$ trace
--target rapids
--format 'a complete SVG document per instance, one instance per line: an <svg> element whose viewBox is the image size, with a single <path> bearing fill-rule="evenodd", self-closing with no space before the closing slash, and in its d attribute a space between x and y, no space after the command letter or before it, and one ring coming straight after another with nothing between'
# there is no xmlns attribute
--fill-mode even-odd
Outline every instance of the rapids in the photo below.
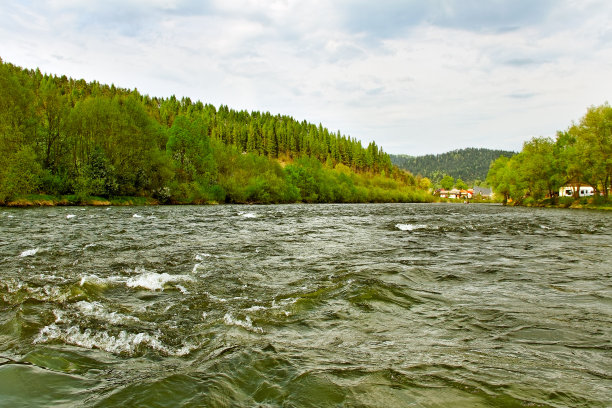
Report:
<svg viewBox="0 0 612 408"><path fill-rule="evenodd" d="M210 206L0 209L0 407L252 407L335 407L339 406L430 407L603 407L612 405L612 215L606 212L547 209L507 208L495 205L405 204L342 205Z"/></svg>

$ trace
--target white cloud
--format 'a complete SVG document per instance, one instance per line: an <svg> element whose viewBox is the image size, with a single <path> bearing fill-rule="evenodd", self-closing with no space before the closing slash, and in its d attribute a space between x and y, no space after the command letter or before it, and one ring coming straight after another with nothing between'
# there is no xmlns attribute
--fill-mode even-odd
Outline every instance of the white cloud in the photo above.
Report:
<svg viewBox="0 0 612 408"><path fill-rule="evenodd" d="M174 94L239 109L258 110L293 115L361 139L366 143L373 139L389 152L419 154L472 146L517 149L531 136L552 135L581 116L589 105L603 103L612 92L608 73L612 71L612 31L608 23L612 6L603 1L431 1L336 2L326 1L192 1L180 0L84 2L74 0L30 1L27 6L0 3L0 57L12 63L49 72L131 87L152 95L167 96Z"/></svg>

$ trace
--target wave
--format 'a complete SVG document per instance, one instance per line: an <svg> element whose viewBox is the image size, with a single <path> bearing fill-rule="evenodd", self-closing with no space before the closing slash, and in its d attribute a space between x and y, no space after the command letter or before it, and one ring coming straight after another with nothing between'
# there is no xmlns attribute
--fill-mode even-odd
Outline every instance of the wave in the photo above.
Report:
<svg viewBox="0 0 612 408"><path fill-rule="evenodd" d="M399 223L395 225L396 228L402 231L411 231L421 229L426 229L428 225L420 224L403 224Z"/></svg>
<svg viewBox="0 0 612 408"><path fill-rule="evenodd" d="M124 284L130 288L142 288L155 291L159 290L163 291L167 284L189 281L194 281L193 277L185 275L173 275L166 273L147 272L141 269L136 269L135 272L143 271L139 275L128 278L120 276L114 276L102 278L94 274L82 276L79 285L82 286L86 285L103 286L107 286L110 284ZM177 285L174 286L178 289Z"/></svg>
<svg viewBox="0 0 612 408"><path fill-rule="evenodd" d="M21 257L25 257L32 256L39 252L40 248L34 248L36 249L31 249L23 251L19 256Z"/></svg>
<svg viewBox="0 0 612 408"><path fill-rule="evenodd" d="M247 315L244 321L233 317L231 313L226 313L224 317L224 323L227 325L232 325L241 327L250 331L258 332L259 333L263 333L263 329L258 327L253 326L251 318Z"/></svg>
<svg viewBox="0 0 612 408"><path fill-rule="evenodd" d="M256 311L267 310L268 308L259 305L255 305L245 309L244 310L248 312L254 312Z"/></svg>
<svg viewBox="0 0 612 408"><path fill-rule="evenodd" d="M192 277L185 275L171 275L167 273L163 273L159 274L154 272L147 272L135 277L129 278L126 282L126 286L133 288L139 287L151 290L163 290L165 285L169 283L185 281L193 281Z"/></svg>
<svg viewBox="0 0 612 408"><path fill-rule="evenodd" d="M108 322L115 325L122 324L129 322L141 322L137 317L127 315L113 311L114 312L110 312L99 302L95 302L79 301L74 304L74 306L78 311L80 315L91 317ZM61 321L61 314L59 318ZM57 318L55 322L58 322Z"/></svg>
<svg viewBox="0 0 612 408"><path fill-rule="evenodd" d="M152 349L166 355L179 356L184 356L195 350L198 346L191 344L187 344L179 348L173 348L166 345L161 341L157 335L152 335L144 332L134 333L129 333L123 330L116 334L110 334L106 331L101 331L97 332L89 328L83 329L78 325L69 327L65 329L58 326L56 322L42 328L35 340L33 344L42 344L54 341L60 341L69 344L90 349L97 348L115 354L126 354L131 356L142 352L142 349Z"/></svg>

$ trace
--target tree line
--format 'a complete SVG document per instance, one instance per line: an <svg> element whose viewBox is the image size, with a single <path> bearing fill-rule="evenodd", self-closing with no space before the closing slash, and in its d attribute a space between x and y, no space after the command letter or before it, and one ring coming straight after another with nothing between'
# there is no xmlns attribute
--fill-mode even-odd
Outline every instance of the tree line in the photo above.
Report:
<svg viewBox="0 0 612 408"><path fill-rule="evenodd" d="M289 116L233 110L223 105L219 107L186 98L159 98L140 94L137 89L130 90L83 80L41 73L39 69L26 69L0 61L0 154L4 164L0 168L0 203L32 193L86 197L140 196L153 197L161 202L189 203L212 202L329 202L418 201L428 199L423 191L417 191L417 182L411 174L392 165L389 155L373 142L365 146L358 140L304 121L298 121Z"/></svg>
<svg viewBox="0 0 612 408"><path fill-rule="evenodd" d="M480 148L467 148L455 150L440 154L431 154L420 156L396 155L390 155L392 163L414 174L419 174L430 179L435 186L445 188L441 183L443 178L448 175L443 185L448 185L449 177L455 179L459 179L470 185L477 184L485 180L491 162L501 156L512 157L516 152L501 150L496 150Z"/></svg>
<svg viewBox="0 0 612 408"><path fill-rule="evenodd" d="M555 139L547 137L536 137L525 143L521 152L511 158L501 157L492 163L486 179L496 193L503 195L505 202L511 199L516 203L529 202L555 196L558 192L559 188L569 183L580 185L591 185L595 190L597 195L602 194L608 199L612 173L612 108L606 103L599 106L591 106L578 123L574 123L565 130L557 132ZM574 198L578 198L578 190L576 189Z"/></svg>

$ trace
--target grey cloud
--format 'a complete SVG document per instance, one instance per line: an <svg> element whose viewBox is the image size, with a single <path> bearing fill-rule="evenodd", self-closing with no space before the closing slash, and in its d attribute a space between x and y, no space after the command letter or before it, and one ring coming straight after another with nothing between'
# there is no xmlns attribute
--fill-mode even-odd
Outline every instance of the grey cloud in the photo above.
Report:
<svg viewBox="0 0 612 408"><path fill-rule="evenodd" d="M548 16L556 3L551 0L433 0L429 1L411 0L406 1L398 0L383 0L376 2L364 0L344 2L342 6L342 14L346 16L345 25L350 31L364 33L373 38L381 39L400 35L410 28L424 23L444 27L454 28L472 31L505 32L515 30L523 26L540 22Z"/></svg>
<svg viewBox="0 0 612 408"><path fill-rule="evenodd" d="M42 1L34 1L30 9L39 10L39 15L44 15L49 19L55 19L73 27L63 27L63 29L72 28L82 32L101 31L116 32L129 37L136 37L146 32L152 32L157 30L160 22L173 16L197 16L206 15L214 12L212 5L207 1L177 1L173 3L156 4L151 2L118 0L110 0L102 2L70 2L66 4L56 3L52 4Z"/></svg>
<svg viewBox="0 0 612 408"><path fill-rule="evenodd" d="M341 14L345 19L344 23L347 29L353 32L366 33L374 37L379 38L391 37L396 35L407 28L417 25L427 19L429 13L430 5L426 2L410 0L404 1L383 0L375 2L364 0L348 1L343 4Z"/></svg>
<svg viewBox="0 0 612 408"><path fill-rule="evenodd" d="M544 64L550 61L545 60L530 58L526 57L528 58L514 58L506 60L502 62L503 64L518 67L520 67L538 65Z"/></svg>
<svg viewBox="0 0 612 408"><path fill-rule="evenodd" d="M523 26L541 22L550 14L557 2L550 0L540 0L536 1L530 0L458 0L456 1L443 1L444 6L438 9L442 11L433 19L434 24L473 31L492 31L503 32L516 29Z"/></svg>

